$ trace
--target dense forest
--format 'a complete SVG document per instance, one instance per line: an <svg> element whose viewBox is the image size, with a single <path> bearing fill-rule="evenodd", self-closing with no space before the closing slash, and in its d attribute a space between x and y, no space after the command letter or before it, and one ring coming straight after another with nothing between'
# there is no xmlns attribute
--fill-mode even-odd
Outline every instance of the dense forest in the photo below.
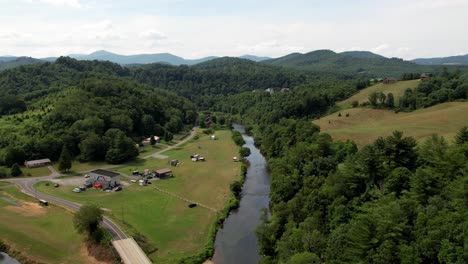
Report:
<svg viewBox="0 0 468 264"><path fill-rule="evenodd" d="M112 163L119 163L138 155L135 145L144 137L157 134L167 138L183 129L185 125L193 125L197 116L194 105L188 100L166 90L155 88L137 83L123 76L129 75L129 70L112 63L78 61L67 58L59 58L55 64L49 64L24 66L0 73L0 90L1 114L6 115L1 119L0 140L0 163L7 166L23 162L27 159L42 158L47 157L53 160L57 160L64 146L73 157L83 161L96 160L106 160Z"/></svg>
<svg viewBox="0 0 468 264"><path fill-rule="evenodd" d="M334 102L347 97L362 87L359 81L336 81L323 85L327 89L321 89L320 83L299 86L292 92L281 93L251 92L230 96L215 105L216 110L233 114L255 135L256 144L267 158L272 179L270 198L271 217L265 212L263 223L257 230L263 263L466 263L468 256L464 247L466 240L467 212L465 187L468 182L468 131L466 127L460 130L453 143L435 135L419 144L412 138L395 131L392 136L381 138L359 150L353 142L333 141L328 134L320 133L320 128L312 124L311 120L332 109ZM458 90L466 91L464 75L457 72L446 72L422 83L414 93L425 87L432 87L429 96L441 89L449 89L452 95ZM467 95L434 102L435 104L451 100L464 100Z"/></svg>

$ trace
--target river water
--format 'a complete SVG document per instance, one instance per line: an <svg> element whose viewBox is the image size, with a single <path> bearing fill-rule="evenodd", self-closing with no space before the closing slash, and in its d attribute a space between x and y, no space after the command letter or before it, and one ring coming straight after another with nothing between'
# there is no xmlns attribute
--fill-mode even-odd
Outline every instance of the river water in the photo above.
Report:
<svg viewBox="0 0 468 264"><path fill-rule="evenodd" d="M0 264L21 264L18 261L12 258L7 254L3 252L0 252Z"/></svg>
<svg viewBox="0 0 468 264"><path fill-rule="evenodd" d="M253 138L245 134L245 128L235 124L234 129L241 132L246 144L243 146L250 148L251 154L248 158L250 165L247 171L246 178L241 194L240 205L238 209L232 211L224 223L223 228L218 231L215 242L215 253L212 260L216 264L241 264L259 263L260 257L255 232L256 227L260 224L260 219L263 208L268 208L269 203L270 181L270 176L267 170L265 158L255 146Z"/></svg>

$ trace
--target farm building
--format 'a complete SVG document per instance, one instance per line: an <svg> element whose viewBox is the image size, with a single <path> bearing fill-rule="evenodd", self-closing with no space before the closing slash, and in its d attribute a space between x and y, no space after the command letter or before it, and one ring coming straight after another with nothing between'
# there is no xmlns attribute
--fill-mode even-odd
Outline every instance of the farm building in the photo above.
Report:
<svg viewBox="0 0 468 264"><path fill-rule="evenodd" d="M114 172L101 169L96 169L98 170L94 170L89 173L90 177L89 177L88 181L93 184L100 184L105 188L110 187L114 187L120 185L120 174Z"/></svg>
<svg viewBox="0 0 468 264"><path fill-rule="evenodd" d="M172 176L172 170L171 170L167 168L162 168L164 169L155 170L154 172L156 177L160 178L164 178Z"/></svg>
<svg viewBox="0 0 468 264"><path fill-rule="evenodd" d="M24 166L27 168L34 168L38 167L47 166L51 165L51 160L49 159L41 159L37 160L25 161Z"/></svg>
<svg viewBox="0 0 468 264"><path fill-rule="evenodd" d="M147 138L146 137L143 141L143 144L149 144L151 140L151 137ZM156 136L154 136L154 139L156 143L159 143L160 141L160 137Z"/></svg>
<svg viewBox="0 0 468 264"><path fill-rule="evenodd" d="M422 73L420 76L420 80L423 81L431 79L429 78L431 77L427 74L426 73Z"/></svg>
<svg viewBox="0 0 468 264"><path fill-rule="evenodd" d="M396 83L397 81L397 79L393 77L387 77L383 79L383 83L385 84L389 84Z"/></svg>

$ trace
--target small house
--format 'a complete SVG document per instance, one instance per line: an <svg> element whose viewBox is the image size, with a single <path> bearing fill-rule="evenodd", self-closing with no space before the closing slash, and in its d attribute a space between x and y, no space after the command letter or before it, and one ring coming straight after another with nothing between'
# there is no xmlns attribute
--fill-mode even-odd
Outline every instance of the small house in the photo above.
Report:
<svg viewBox="0 0 468 264"><path fill-rule="evenodd" d="M430 76L428 74L424 73L423 72L420 76L420 80L423 81L425 81L430 79Z"/></svg>
<svg viewBox="0 0 468 264"><path fill-rule="evenodd" d="M162 168L164 169L155 170L154 172L156 177L160 178L164 178L171 177L172 175L172 170L171 170L167 168Z"/></svg>
<svg viewBox="0 0 468 264"><path fill-rule="evenodd" d="M269 88L265 89L265 92L267 92L271 94L275 93L274 92L274 88Z"/></svg>
<svg viewBox="0 0 468 264"><path fill-rule="evenodd" d="M90 176L88 180L94 184L101 184L104 188L111 187L115 187L119 185L120 185L120 174L115 172L105 170L101 169L96 169L98 170L94 170L89 173Z"/></svg>
<svg viewBox="0 0 468 264"><path fill-rule="evenodd" d="M397 79L393 77L387 77L383 79L383 83L385 84L389 84L396 83L397 81Z"/></svg>
<svg viewBox="0 0 468 264"><path fill-rule="evenodd" d="M287 93L291 90L288 88L281 88L280 91L282 93Z"/></svg>
<svg viewBox="0 0 468 264"><path fill-rule="evenodd" d="M148 138L147 138L143 140L143 144L150 144L151 140L151 137L150 137ZM159 143L160 141L160 137L156 136L153 136L154 139L156 143Z"/></svg>
<svg viewBox="0 0 468 264"><path fill-rule="evenodd" d="M47 166L51 165L51 160L47 158L48 159L43 159L27 161L24 162L24 166L27 168L33 168Z"/></svg>

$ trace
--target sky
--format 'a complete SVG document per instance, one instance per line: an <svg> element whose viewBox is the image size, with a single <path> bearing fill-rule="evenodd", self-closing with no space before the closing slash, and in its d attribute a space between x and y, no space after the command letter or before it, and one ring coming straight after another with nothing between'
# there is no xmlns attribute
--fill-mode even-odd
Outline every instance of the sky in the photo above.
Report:
<svg viewBox="0 0 468 264"><path fill-rule="evenodd" d="M0 0L0 55L30 56L39 58L72 54L87 54L100 49L127 55L134 54L167 52L190 59L208 56L238 56L246 54L261 56L277 57L296 52L304 53L320 49L330 49L338 52L352 50L368 50L389 57L398 57L407 59L468 54L468 0L302 0L111 0Z"/></svg>

